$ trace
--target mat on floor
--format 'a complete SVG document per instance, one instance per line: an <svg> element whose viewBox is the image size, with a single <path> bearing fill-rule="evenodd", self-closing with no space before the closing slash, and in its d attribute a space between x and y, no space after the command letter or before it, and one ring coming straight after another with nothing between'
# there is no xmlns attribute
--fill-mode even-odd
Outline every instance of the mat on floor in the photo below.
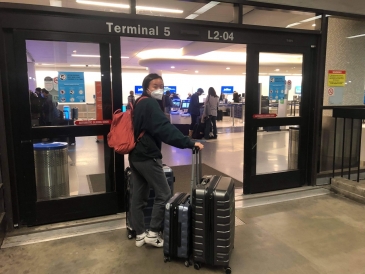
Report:
<svg viewBox="0 0 365 274"><path fill-rule="evenodd" d="M191 173L191 169L192 171L191 165L184 165L182 166L171 166L172 169L174 173L175 179L174 192L184 192L189 193L190 191ZM211 175L228 176L229 178L229 175L223 173L205 164L202 164L202 174L205 175ZM243 183L235 179L233 179L235 186L235 188L241 188L243 187Z"/></svg>
<svg viewBox="0 0 365 274"><path fill-rule="evenodd" d="M105 175L104 173L102 174L94 174L86 175L88 181L90 192L91 193L105 192L106 190Z"/></svg>
<svg viewBox="0 0 365 274"><path fill-rule="evenodd" d="M183 192L190 193L191 169L191 165L184 165L182 166L172 166L175 178L174 192ZM105 174L91 174L87 175L90 191L92 193L105 192ZM223 173L205 164L202 164L202 171L203 175L209 175L230 176ZM235 188L243 188L243 183L233 178L234 185L235 183Z"/></svg>

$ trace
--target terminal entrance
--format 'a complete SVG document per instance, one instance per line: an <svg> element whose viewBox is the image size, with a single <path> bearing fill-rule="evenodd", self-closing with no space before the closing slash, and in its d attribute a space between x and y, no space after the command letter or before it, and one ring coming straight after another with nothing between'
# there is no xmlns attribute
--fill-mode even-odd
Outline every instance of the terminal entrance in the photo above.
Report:
<svg viewBox="0 0 365 274"><path fill-rule="evenodd" d="M14 54L8 56L8 62L16 65L12 68L19 80L11 82L16 93L10 95L13 105L12 114L20 113L22 118L14 118L15 137L21 144L21 148L15 151L18 172L25 175L18 178L21 218L28 226L112 214L125 210L123 167L128 166L127 158L116 154L107 146L106 137L110 125L101 123L111 120L113 111L126 105L130 91L137 93L144 77L150 72L162 74L166 87L180 95L179 109L183 107L189 95L202 88L205 92L201 99L202 105L210 87L214 87L219 98L218 140L208 141L207 147L215 148L205 153L206 164L212 168L227 174L243 184L242 191L246 194L296 187L305 184L306 158L297 158L302 153L306 138L304 130L308 125L308 116L305 111L309 100L305 95L310 88L311 46L299 47L262 46L256 43L238 44L203 42L184 40L164 40L106 35L82 35L69 33L14 30L14 40L7 40L7 46ZM54 151L56 156L64 153L64 162L68 167L69 188L63 188L61 177L55 179L61 192L40 190L39 184L42 148L38 143L62 142L59 148L47 148L50 156ZM40 97L56 106L59 119L58 125L37 114L30 98L29 90L33 90L42 82L47 92ZM66 84L62 90L60 81L62 77L80 77L84 76L85 88L69 89ZM284 83L284 90L271 92L271 78L292 81L292 88ZM187 150L182 154L176 155L172 149L164 161L178 157L180 164L189 164L191 155ZM297 142L297 151L289 155L291 126L300 137ZM221 146L228 141L233 144L234 151ZM185 132L187 123L176 123L181 131ZM170 45L177 50L170 55L166 45ZM257 117L257 115L273 115L277 118ZM130 55L140 47L139 56ZM301 88L301 94L295 92L296 85ZM292 165L289 158L298 161L297 165ZM177 55L180 49L186 50L185 54ZM100 121L96 125L86 121ZM156 48L162 49L162 53L157 53ZM94 92L83 94L86 89Z"/></svg>

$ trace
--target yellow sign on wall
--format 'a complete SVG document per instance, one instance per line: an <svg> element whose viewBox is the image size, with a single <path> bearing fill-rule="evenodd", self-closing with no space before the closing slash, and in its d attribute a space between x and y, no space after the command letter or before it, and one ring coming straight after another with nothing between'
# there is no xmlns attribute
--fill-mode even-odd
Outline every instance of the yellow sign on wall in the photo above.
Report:
<svg viewBox="0 0 365 274"><path fill-rule="evenodd" d="M329 70L328 79L328 86L331 87L341 87L345 86L346 78L346 71L342 70Z"/></svg>

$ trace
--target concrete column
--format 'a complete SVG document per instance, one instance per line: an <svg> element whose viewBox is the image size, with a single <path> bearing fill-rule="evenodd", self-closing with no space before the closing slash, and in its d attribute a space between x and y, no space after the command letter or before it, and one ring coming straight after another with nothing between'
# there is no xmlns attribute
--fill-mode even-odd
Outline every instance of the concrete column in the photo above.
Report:
<svg viewBox="0 0 365 274"><path fill-rule="evenodd" d="M326 67L326 73L324 93L324 105L360 105L363 104L364 96L365 72L365 37L361 37L352 39L346 38L357 35L365 34L365 23L362 21L334 18L329 18L328 40L327 44ZM328 92L328 70L346 70L346 84L343 90L343 95L342 100L331 100L332 102L337 101L335 104L331 103L330 100Z"/></svg>
<svg viewBox="0 0 365 274"><path fill-rule="evenodd" d="M347 37L365 34L365 23L360 21L336 18L329 18L329 22L327 48L324 90L324 106L330 105L334 106L339 105L362 105L364 100L365 68L365 37L360 37L351 39ZM320 171L332 171L334 150L334 138L336 135L336 148L335 169L340 168L342 163L343 132L345 126L345 133L344 168L348 168L350 156L351 153L351 166L356 165L357 161L357 154L356 149L359 145L358 133L361 129L361 124L357 120L352 128L353 132L352 152L350 152L349 142L350 144L351 125L348 119L345 124L343 119L338 119L336 133L335 130L335 120L332 116L332 110L323 111L322 128L322 137L321 152ZM346 70L346 81L344 87L328 87L328 70ZM334 88L334 95L329 95L329 88ZM326 179L328 184L329 178Z"/></svg>

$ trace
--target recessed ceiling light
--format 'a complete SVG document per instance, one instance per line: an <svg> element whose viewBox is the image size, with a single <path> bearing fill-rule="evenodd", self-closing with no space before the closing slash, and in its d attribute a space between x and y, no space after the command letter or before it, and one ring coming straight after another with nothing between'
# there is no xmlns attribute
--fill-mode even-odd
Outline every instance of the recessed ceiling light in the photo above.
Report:
<svg viewBox="0 0 365 274"><path fill-rule="evenodd" d="M76 0L77 3L82 4L92 5L99 6L108 7L125 9L129 9L130 7L130 5L126 4L122 4L103 2L94 1L82 0ZM151 7L143 6L136 6L136 10L140 10L157 11L169 13L183 13L183 10L170 9L166 8Z"/></svg>
<svg viewBox="0 0 365 274"><path fill-rule="evenodd" d="M195 73L196 73L200 72L196 70Z"/></svg>
<svg viewBox="0 0 365 274"><path fill-rule="evenodd" d="M189 70L182 70L186 72Z"/></svg>
<svg viewBox="0 0 365 274"><path fill-rule="evenodd" d="M144 68L147 70L148 70L148 67Z"/></svg>
<svg viewBox="0 0 365 274"><path fill-rule="evenodd" d="M281 70L279 69L275 69L276 72L277 70L277 72Z"/></svg>
<svg viewBox="0 0 365 274"><path fill-rule="evenodd" d="M171 66L172 69L176 68L174 67L176 66Z"/></svg>
<svg viewBox="0 0 365 274"><path fill-rule="evenodd" d="M74 57L78 57L93 58L100 58L100 55L84 54L73 54L70 56ZM122 59L129 59L129 57L125 56L121 56Z"/></svg>
<svg viewBox="0 0 365 274"><path fill-rule="evenodd" d="M73 53L76 53L78 51L74 50Z"/></svg>
<svg viewBox="0 0 365 274"><path fill-rule="evenodd" d="M230 67L225 68L228 70L230 70Z"/></svg>
<svg viewBox="0 0 365 274"><path fill-rule="evenodd" d="M312 24L312 27L315 27L316 25L317 24Z"/></svg>

